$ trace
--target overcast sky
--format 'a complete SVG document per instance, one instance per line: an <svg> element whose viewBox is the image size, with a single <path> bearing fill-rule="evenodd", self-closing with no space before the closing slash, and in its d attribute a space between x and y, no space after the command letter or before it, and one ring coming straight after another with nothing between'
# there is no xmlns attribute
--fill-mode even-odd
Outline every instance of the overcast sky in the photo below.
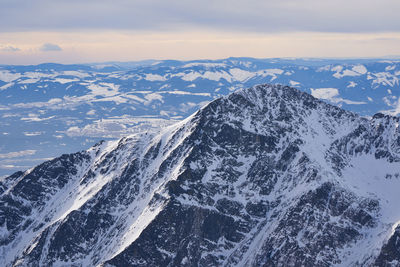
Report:
<svg viewBox="0 0 400 267"><path fill-rule="evenodd" d="M400 55L400 0L337 0L333 1L321 0L211 0L196 1L186 0L146 0L141 1L129 0L0 0L0 64L28 64L53 61L61 63L140 60L145 59L177 59L222 58L232 56L275 57L379 57L393 55Z"/></svg>

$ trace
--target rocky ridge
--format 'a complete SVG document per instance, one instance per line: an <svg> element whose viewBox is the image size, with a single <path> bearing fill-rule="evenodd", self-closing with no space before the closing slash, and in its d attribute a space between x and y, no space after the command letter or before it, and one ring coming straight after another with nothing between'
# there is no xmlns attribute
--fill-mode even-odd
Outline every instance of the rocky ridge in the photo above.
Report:
<svg viewBox="0 0 400 267"><path fill-rule="evenodd" d="M215 100L185 120L166 129L158 135L141 134L99 144L88 150L54 159L25 172L18 172L0 182L0 254L7 266L400 266L399 228L400 214L396 206L400 199L398 192L400 185L400 139L399 118L378 114L368 119L322 102L307 94L286 86L258 85Z"/></svg>

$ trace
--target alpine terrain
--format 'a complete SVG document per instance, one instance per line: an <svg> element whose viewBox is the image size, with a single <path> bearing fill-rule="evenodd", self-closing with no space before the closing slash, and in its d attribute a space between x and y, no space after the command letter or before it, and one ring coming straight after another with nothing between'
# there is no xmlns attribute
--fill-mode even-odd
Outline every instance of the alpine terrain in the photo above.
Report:
<svg viewBox="0 0 400 267"><path fill-rule="evenodd" d="M49 63L28 66L0 65L0 178L8 176L17 171L28 169L62 154L85 150L101 140L111 141L142 132L158 131L187 117L211 101L240 89L248 88L258 84L271 83L289 85L314 96L329 103L357 113L363 116L373 116L376 112L395 116L400 114L400 59L293 59L273 58L267 59L245 58L228 58L217 60L203 60L181 61L172 60L68 65Z"/></svg>
<svg viewBox="0 0 400 267"><path fill-rule="evenodd" d="M101 142L88 150L55 158L25 172L18 172L0 181L0 258L5 266L273 266L400 266L400 118L379 113L368 119L321 101L306 93L293 88L279 85L259 85L248 89L242 89L211 102L183 121L165 128L158 134L140 133L114 141Z"/></svg>

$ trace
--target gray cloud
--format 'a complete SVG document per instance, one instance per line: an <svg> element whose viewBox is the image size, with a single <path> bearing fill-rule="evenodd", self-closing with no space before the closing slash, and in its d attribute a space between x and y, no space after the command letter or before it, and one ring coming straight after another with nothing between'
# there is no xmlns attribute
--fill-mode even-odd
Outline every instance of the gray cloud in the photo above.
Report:
<svg viewBox="0 0 400 267"><path fill-rule="evenodd" d="M62 51L62 48L56 44L46 43L42 45L39 49L41 51L47 52L50 51Z"/></svg>
<svg viewBox="0 0 400 267"><path fill-rule="evenodd" d="M11 52L16 52L21 50L21 49L13 45L1 45L0 43L0 51Z"/></svg>
<svg viewBox="0 0 400 267"><path fill-rule="evenodd" d="M199 1L189 0L184 1L172 0L167 1L163 0L88 0L84 1L72 0L62 0L58 1L44 0L29 1L19 0L2 0L0 31L67 30L90 30L95 29L126 30L192 30L197 28L236 31L265 32L311 31L324 32L377 32L400 31L400 21L397 14L400 9L400 0L337 0L333 1L299 0L208 0Z"/></svg>
<svg viewBox="0 0 400 267"><path fill-rule="evenodd" d="M386 41L399 42L400 40L400 38L390 37L383 37L379 38L375 38L373 39L377 41L388 42Z"/></svg>

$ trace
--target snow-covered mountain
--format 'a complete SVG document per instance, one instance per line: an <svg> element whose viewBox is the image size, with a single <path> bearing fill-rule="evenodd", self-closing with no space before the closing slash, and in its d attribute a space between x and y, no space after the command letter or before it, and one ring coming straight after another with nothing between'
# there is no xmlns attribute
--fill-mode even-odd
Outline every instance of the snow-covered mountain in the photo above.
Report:
<svg viewBox="0 0 400 267"><path fill-rule="evenodd" d="M159 129L184 118L195 112L198 108L219 97L242 88L247 88L259 83L276 83L295 87L325 101L362 115L371 116L379 111L395 115L400 112L399 97L400 64L398 60L357 59L351 60L230 58L221 60L171 61L147 61L135 63L113 63L78 65L43 64L34 66L0 66L0 177L15 171L29 168L57 155L86 149L102 139L116 139L133 133Z"/></svg>
<svg viewBox="0 0 400 267"><path fill-rule="evenodd" d="M25 172L18 172L2 180L0 186L0 257L6 266L400 266L400 208L400 139L399 118L379 113L368 119L321 101L308 94L286 86L260 85L216 99L183 121L166 128L159 134L137 134L115 141L101 142L88 150L54 159Z"/></svg>

